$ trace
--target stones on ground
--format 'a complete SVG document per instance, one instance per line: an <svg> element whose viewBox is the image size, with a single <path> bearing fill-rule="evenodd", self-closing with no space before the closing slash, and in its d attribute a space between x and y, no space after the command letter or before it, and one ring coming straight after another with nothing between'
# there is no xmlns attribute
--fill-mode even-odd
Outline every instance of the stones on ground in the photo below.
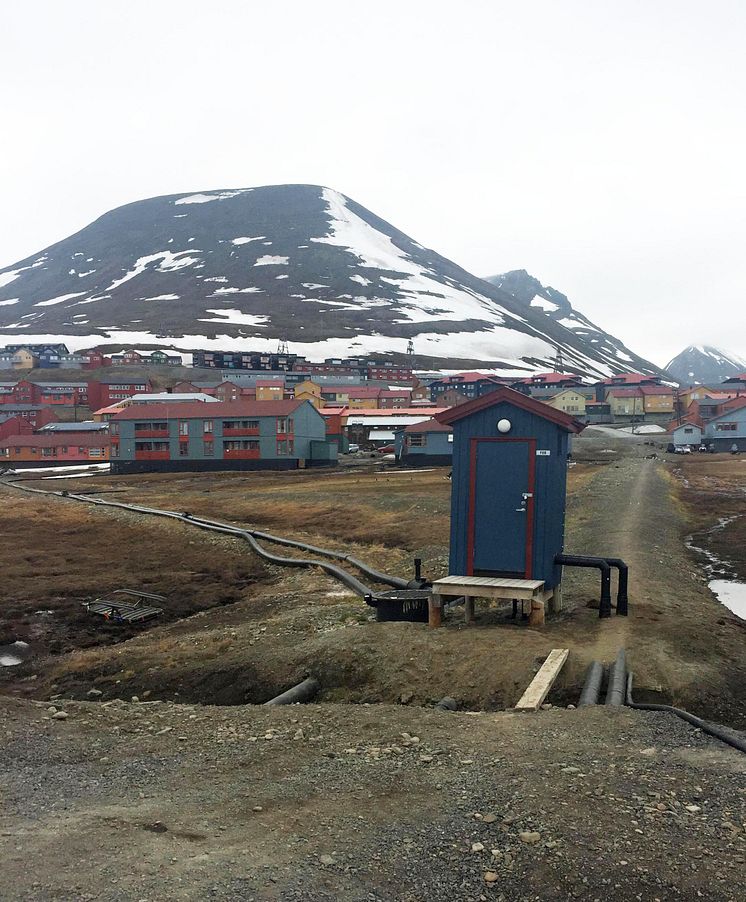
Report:
<svg viewBox="0 0 746 902"><path fill-rule="evenodd" d="M484 874L484 881L489 884L492 884L498 881L499 876L496 872L492 871L486 871Z"/></svg>
<svg viewBox="0 0 746 902"><path fill-rule="evenodd" d="M640 750L640 754L644 756L651 757L657 753L657 749L654 747L651 747Z"/></svg>
<svg viewBox="0 0 746 902"><path fill-rule="evenodd" d="M494 823L497 819L496 815L491 813L487 813L481 817L482 823L489 824Z"/></svg>
<svg viewBox="0 0 746 902"><path fill-rule="evenodd" d="M566 766L561 769L562 773L572 774L576 774L580 773L580 769L576 767L572 766Z"/></svg>
<svg viewBox="0 0 746 902"><path fill-rule="evenodd" d="M133 695L131 698L131 702L133 703L137 703L139 702L139 698L137 695Z"/></svg>
<svg viewBox="0 0 746 902"><path fill-rule="evenodd" d="M259 805L255 805L254 807L253 805L252 811L258 813L263 811L263 806Z"/></svg>
<svg viewBox="0 0 746 902"><path fill-rule="evenodd" d="M485 847L481 842L476 842L471 844L471 853L480 853L484 851Z"/></svg>
<svg viewBox="0 0 746 902"><path fill-rule="evenodd" d="M322 855L318 858L320 863L325 866L332 866L336 863L334 858L330 855Z"/></svg>
<svg viewBox="0 0 746 902"><path fill-rule="evenodd" d="M693 804L689 804L685 806L686 810L690 813L698 813L702 810L700 806Z"/></svg>
<svg viewBox="0 0 746 902"><path fill-rule="evenodd" d="M403 705L408 705L413 701L414 697L414 692L410 690L406 690L400 694L399 698L399 702Z"/></svg>
<svg viewBox="0 0 746 902"><path fill-rule="evenodd" d="M519 838L523 843L528 844L533 844L538 843L541 839L541 833L534 831L523 831L519 833Z"/></svg>
<svg viewBox="0 0 746 902"><path fill-rule="evenodd" d="M68 712L61 710L55 712L52 716L53 720L63 721L69 718Z"/></svg>
<svg viewBox="0 0 746 902"><path fill-rule="evenodd" d="M100 698L103 694L102 690L93 688L87 691L87 697L92 698Z"/></svg>

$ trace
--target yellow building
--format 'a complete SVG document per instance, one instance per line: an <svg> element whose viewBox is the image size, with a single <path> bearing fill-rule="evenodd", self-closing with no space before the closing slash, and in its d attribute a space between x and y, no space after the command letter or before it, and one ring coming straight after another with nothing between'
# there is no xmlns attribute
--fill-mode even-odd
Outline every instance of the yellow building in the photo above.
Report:
<svg viewBox="0 0 746 902"><path fill-rule="evenodd" d="M284 380L257 380L256 385L256 401L280 401L284 400L285 390Z"/></svg>
<svg viewBox="0 0 746 902"><path fill-rule="evenodd" d="M322 397L321 386L311 380L305 380L294 387L294 398L298 400L304 400L308 401L317 409L323 408L326 403Z"/></svg>
<svg viewBox="0 0 746 902"><path fill-rule="evenodd" d="M574 389L567 389L545 401L549 406L567 413L577 416L585 414L587 398L584 394Z"/></svg>
<svg viewBox="0 0 746 902"><path fill-rule="evenodd" d="M14 370L29 370L34 368L38 362L38 359L31 352L24 348L20 349L13 355L12 366Z"/></svg>

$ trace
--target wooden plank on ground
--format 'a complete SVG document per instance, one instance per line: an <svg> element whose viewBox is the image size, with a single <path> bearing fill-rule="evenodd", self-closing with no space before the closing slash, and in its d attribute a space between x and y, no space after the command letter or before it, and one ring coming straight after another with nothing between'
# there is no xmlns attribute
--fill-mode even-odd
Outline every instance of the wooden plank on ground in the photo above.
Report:
<svg viewBox="0 0 746 902"><path fill-rule="evenodd" d="M569 654L569 649L553 649L514 708L520 711L536 711L544 701L563 666Z"/></svg>

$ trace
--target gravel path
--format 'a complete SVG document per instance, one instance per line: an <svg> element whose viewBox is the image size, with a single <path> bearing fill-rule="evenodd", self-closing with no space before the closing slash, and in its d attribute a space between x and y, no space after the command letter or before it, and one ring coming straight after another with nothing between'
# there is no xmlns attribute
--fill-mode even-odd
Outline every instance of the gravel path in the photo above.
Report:
<svg viewBox="0 0 746 902"><path fill-rule="evenodd" d="M0 698L0 851L3 863L2 900L350 900L452 900L611 899L617 900L740 899L746 872L746 757L705 737L674 717L619 709L547 710L534 714L450 714L409 707L313 705L281 709L204 707L158 703L32 702Z"/></svg>

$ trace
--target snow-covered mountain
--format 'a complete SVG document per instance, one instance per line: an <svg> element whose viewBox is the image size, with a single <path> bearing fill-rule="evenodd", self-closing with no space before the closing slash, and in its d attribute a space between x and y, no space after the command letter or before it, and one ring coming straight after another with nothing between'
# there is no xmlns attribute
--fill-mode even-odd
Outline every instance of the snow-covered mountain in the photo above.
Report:
<svg viewBox="0 0 746 902"><path fill-rule="evenodd" d="M624 364L623 368L644 371L637 366L639 360L621 341L610 335L578 311L574 309L566 296L553 288L542 285L539 280L532 276L525 270L515 270L502 274L488 277L487 281L505 291L523 306L524 310L533 312L539 311L555 323L570 331L588 347L592 348L605 357L613 357Z"/></svg>
<svg viewBox="0 0 746 902"><path fill-rule="evenodd" d="M746 360L717 348L709 346L689 346L667 364L666 369L676 381L683 385L701 384L706 385L717 385L730 376L746 372Z"/></svg>
<svg viewBox="0 0 746 902"><path fill-rule="evenodd" d="M418 243L355 202L331 189L306 185L287 185L158 197L130 204L109 212L74 235L0 272L0 334L36 340L63 340L74 349L99 344L181 348L275 349L279 339L288 340L291 351L311 357L403 352L412 338L416 354L446 361L472 361L512 369L547 369L560 349L567 366L593 376L632 369L657 373L657 367L633 354L569 307L567 316L556 317L554 293L544 307L476 277Z"/></svg>

